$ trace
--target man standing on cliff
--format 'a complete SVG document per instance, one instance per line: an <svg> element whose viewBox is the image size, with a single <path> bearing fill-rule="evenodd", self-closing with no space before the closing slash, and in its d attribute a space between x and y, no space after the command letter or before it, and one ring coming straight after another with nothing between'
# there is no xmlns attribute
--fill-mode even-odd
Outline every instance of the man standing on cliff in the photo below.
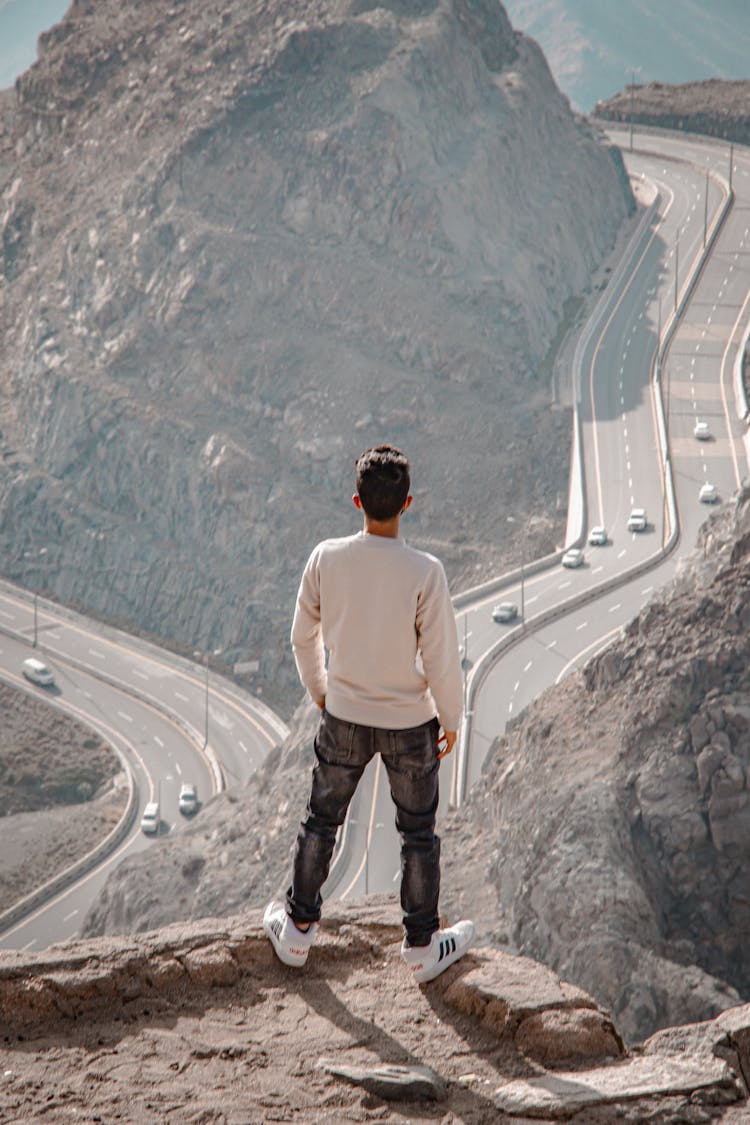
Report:
<svg viewBox="0 0 750 1125"><path fill-rule="evenodd" d="M454 615L443 566L435 557L408 546L399 536L400 517L411 506L409 462L401 452L387 445L365 451L356 462L355 506L364 514L364 530L353 536L322 541L313 551L302 575L292 629L292 645L301 681L322 712L316 740L311 796L297 839L292 881L284 903L272 902L265 911L264 929L282 963L302 967L315 938L322 905L320 890L327 877L337 833L367 763L379 752L387 772L401 841L401 901L405 934L401 954L417 982L430 981L465 954L473 939L474 924L464 920L445 930L439 927L440 841L435 833L439 763L454 748L462 705L462 680Z"/></svg>

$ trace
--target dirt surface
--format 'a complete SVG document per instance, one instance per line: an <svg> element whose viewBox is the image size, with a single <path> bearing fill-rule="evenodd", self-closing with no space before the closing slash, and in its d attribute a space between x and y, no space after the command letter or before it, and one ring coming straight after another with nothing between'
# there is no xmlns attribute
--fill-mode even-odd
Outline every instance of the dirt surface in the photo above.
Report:
<svg viewBox="0 0 750 1125"><path fill-rule="evenodd" d="M401 961L399 911L391 895L327 913L305 969L293 971L279 964L261 930L259 912L172 927L133 939L102 939L56 947L42 954L0 955L0 1117L5 1125L26 1125L33 1121L194 1125L252 1125L271 1122L344 1123L379 1121L402 1125L465 1125L561 1120L581 1125L671 1125L743 1120L732 1113L746 1110L746 1088L741 1079L750 1007L736 1009L729 1022L676 1030L639 1054L626 1054L610 1018L588 996L533 961L477 947L433 983L417 986Z"/></svg>
<svg viewBox="0 0 750 1125"><path fill-rule="evenodd" d="M45 699L0 683L0 714L2 718L0 753L0 911L6 908L81 857L107 835L122 814L127 796L119 759L102 738L88 728L49 706Z"/></svg>

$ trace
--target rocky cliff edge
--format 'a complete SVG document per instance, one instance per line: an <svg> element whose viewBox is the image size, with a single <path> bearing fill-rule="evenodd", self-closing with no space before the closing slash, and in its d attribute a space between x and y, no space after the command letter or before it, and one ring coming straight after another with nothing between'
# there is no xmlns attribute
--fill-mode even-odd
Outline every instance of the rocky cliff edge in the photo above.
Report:
<svg viewBox="0 0 750 1125"><path fill-rule="evenodd" d="M288 970L278 963L262 934L260 913L171 927L132 939L102 939L57 946L41 954L3 953L0 957L0 1075L0 1117L10 1124L34 1120L222 1122L226 1125L264 1121L352 1121L470 1122L566 1119L578 1123L740 1121L748 1106L745 1074L750 1073L750 1005L740 1006L709 1022L659 1033L636 1053L627 1053L612 1020L589 996L531 960L480 947L430 985L416 986L398 955L401 934L396 906L379 901L328 913L305 970Z"/></svg>

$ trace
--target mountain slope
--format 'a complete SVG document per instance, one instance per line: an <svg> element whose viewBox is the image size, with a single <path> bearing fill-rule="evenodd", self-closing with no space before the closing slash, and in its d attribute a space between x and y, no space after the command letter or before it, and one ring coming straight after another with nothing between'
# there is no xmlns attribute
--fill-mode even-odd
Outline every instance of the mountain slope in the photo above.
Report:
<svg viewBox="0 0 750 1125"><path fill-rule="evenodd" d="M506 509L537 515L537 549L550 548L562 534L569 444L568 417L550 409L545 358L568 300L584 292L633 203L621 163L589 127L571 115L536 46L513 31L499 4L428 0L374 7L361 0L260 2L75 0L63 22L40 39L40 60L0 102L0 246L2 250L0 532L4 574L194 648L224 650L226 660L259 658L265 695L279 704L298 697L286 640L294 590L309 548L321 536L355 529L348 501L352 461L364 446L387 439L407 447L413 461L416 502L405 535L445 557L455 583L489 572L510 550ZM484 503L488 480L506 504Z"/></svg>

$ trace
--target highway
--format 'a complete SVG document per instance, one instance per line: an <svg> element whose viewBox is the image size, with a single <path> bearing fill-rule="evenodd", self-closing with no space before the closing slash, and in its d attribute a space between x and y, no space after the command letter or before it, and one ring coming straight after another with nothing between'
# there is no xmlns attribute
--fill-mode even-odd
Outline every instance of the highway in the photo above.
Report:
<svg viewBox="0 0 750 1125"><path fill-rule="evenodd" d="M224 678L192 662L46 601L38 601L36 628L40 657L53 668L60 694L53 694L29 684L20 674L22 661L34 651L34 598L8 583L0 583L0 673L5 681L39 696L98 731L117 751L137 784L137 803L127 837L97 868L63 889L28 916L4 929L0 937L0 948L44 948L52 942L75 938L89 905L113 868L123 859L159 843L140 832L140 816L147 801L159 798L162 812L161 837L183 822L176 803L181 783L196 783L203 804L227 784L245 781L286 733L286 727L270 710Z"/></svg>
<svg viewBox="0 0 750 1125"><path fill-rule="evenodd" d="M583 494L570 508L579 511L581 527L568 527L569 543L596 523L608 527L608 543L601 547L585 546L585 565L568 571L555 562L535 571L519 543L519 568L507 581L499 580L459 600L458 635L465 642L470 736L443 766L441 815L450 801L460 803L479 778L486 756L510 719L544 691L605 647L673 574L681 556L691 551L709 508L698 499L700 484L710 481L723 499L731 496L747 473L746 426L738 417L732 382L734 361L750 320L750 150L734 148L731 179L736 198L719 228L730 187L729 147L701 140L637 133L631 153L627 134L614 133L640 197L653 204L580 337L573 379L580 423ZM339 898L393 890L400 878L399 844L384 773L374 762L365 774L351 825L347 826L324 893ZM502 599L523 605L525 620L498 626L491 618L492 606ZM649 524L643 533L627 532L627 516L634 505L646 508ZM695 440L695 421L709 422L712 441ZM658 354L661 403L654 378ZM488 654L505 647L494 661ZM675 506L670 504L670 472Z"/></svg>

